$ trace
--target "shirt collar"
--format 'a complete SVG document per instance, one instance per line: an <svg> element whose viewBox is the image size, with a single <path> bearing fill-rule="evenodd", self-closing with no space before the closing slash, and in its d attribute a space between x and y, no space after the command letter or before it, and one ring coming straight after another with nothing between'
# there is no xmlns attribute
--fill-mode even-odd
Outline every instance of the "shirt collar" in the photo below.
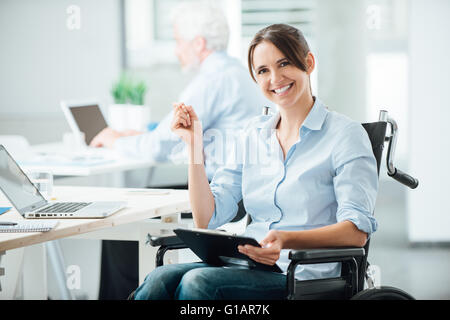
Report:
<svg viewBox="0 0 450 320"><path fill-rule="evenodd" d="M301 128L305 127L311 130L320 130L322 127L328 112L327 108L323 104L318 98L314 97L315 101L311 109L303 123ZM264 123L259 127L266 130L268 135L270 136L270 132L275 129L281 117L279 111L273 115L267 117L270 117L267 122Z"/></svg>
<svg viewBox="0 0 450 320"><path fill-rule="evenodd" d="M305 121L303 121L302 127L305 127L311 130L319 130L321 129L327 115L328 111L327 109L319 99L315 97L315 100L313 106L306 117ZM269 120L263 124L260 128L267 129L275 129L281 116L279 111L274 114L269 116Z"/></svg>
<svg viewBox="0 0 450 320"><path fill-rule="evenodd" d="M311 130L319 130L321 129L327 115L328 111L321 101L317 98L315 96L315 101L312 108L308 114L301 127L305 127Z"/></svg>

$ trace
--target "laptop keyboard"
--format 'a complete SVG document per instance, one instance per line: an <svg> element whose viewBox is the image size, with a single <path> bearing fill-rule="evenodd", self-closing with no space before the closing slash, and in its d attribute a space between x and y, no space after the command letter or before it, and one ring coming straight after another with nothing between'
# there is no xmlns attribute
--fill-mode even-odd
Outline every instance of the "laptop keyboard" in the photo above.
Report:
<svg viewBox="0 0 450 320"><path fill-rule="evenodd" d="M35 212L37 213L68 213L77 211L83 208L92 203L93 202L66 202L62 203L55 203L48 207L42 209L38 211Z"/></svg>

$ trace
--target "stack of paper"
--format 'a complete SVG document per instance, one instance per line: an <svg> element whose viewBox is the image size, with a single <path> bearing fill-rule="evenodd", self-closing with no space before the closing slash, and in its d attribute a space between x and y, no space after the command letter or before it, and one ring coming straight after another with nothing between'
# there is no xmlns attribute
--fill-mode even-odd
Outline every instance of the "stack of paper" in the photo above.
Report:
<svg viewBox="0 0 450 320"><path fill-rule="evenodd" d="M18 223L15 225L0 225L0 233L11 232L15 233L16 232L44 232L48 231L52 229L57 225L58 221L53 221L51 220L47 221L37 220L35 221L29 220L25 221L16 222Z"/></svg>

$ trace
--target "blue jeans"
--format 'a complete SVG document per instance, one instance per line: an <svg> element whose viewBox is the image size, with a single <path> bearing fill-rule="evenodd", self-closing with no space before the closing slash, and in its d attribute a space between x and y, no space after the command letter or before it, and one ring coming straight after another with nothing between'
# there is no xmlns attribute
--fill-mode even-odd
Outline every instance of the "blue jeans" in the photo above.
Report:
<svg viewBox="0 0 450 320"><path fill-rule="evenodd" d="M135 292L135 300L169 300L173 299L182 300L208 300L231 299L235 300L244 299L262 300L267 299L285 299L287 295L286 275L280 273L276 273L247 269L228 268L211 266L205 263L185 263L160 266L155 269L145 278L144 282Z"/></svg>

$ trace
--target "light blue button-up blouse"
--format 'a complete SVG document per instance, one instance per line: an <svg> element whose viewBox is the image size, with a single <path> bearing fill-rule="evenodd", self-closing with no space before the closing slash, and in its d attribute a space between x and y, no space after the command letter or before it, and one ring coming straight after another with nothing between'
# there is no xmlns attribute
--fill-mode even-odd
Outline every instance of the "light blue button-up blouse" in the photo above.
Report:
<svg viewBox="0 0 450 320"><path fill-rule="evenodd" d="M346 220L353 222L357 228L365 232L370 236L377 228L377 223L373 216L378 186L377 166L368 136L362 125L338 113L330 111L316 98L313 107L299 130L299 139L287 152L285 160L275 130L281 114L259 116L252 120L240 138L235 154L236 162L220 168L216 173L210 185L215 201L215 210L207 228L216 228L232 220L237 212L237 204L242 198L246 210L252 220L244 233L260 242L271 229L292 231L314 229ZM298 266L295 277L304 280L340 276L340 262ZM288 249L283 249L277 263L285 273L289 264Z"/></svg>

